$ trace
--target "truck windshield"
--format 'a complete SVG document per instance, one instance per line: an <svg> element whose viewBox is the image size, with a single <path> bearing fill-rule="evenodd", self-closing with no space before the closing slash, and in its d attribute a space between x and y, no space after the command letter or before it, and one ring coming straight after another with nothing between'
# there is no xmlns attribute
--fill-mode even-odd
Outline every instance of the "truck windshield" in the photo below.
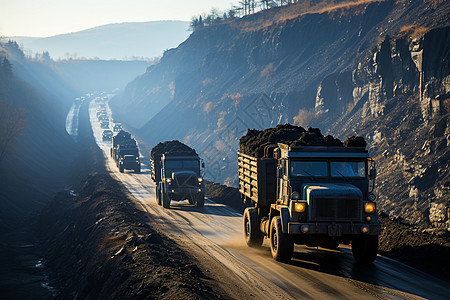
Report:
<svg viewBox="0 0 450 300"><path fill-rule="evenodd" d="M306 177L316 176L320 177L327 176L327 161L291 161L291 176L308 176Z"/></svg>
<svg viewBox="0 0 450 300"><path fill-rule="evenodd" d="M365 178L366 176L366 165L364 161L331 161L330 164L331 177L360 177Z"/></svg>

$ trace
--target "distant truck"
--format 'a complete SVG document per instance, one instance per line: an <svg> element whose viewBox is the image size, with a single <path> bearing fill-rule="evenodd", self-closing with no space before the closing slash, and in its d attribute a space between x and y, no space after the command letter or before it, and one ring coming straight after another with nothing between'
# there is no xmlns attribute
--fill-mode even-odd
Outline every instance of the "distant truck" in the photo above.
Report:
<svg viewBox="0 0 450 300"><path fill-rule="evenodd" d="M151 176L156 185L156 197L157 203L165 208L169 208L171 201L181 201L187 199L191 205L193 204L200 208L204 206L205 189L201 170L205 167L195 150L178 141L169 141L164 143L160 143L151 150Z"/></svg>
<svg viewBox="0 0 450 300"><path fill-rule="evenodd" d="M111 130L107 129L108 130L104 130L102 134L102 140L105 141L110 141L112 140L113 132Z"/></svg>
<svg viewBox="0 0 450 300"><path fill-rule="evenodd" d="M353 256L357 262L365 264L373 262L377 256L378 238L380 231L373 188L375 176L375 166L364 147L299 146L292 147L281 143L265 146L264 158L258 158L238 152L239 190L244 201L253 203L255 207L247 208L244 213L244 229L246 242L249 247L261 247L264 236L270 240L272 257L278 261L289 261L293 255L294 243L315 247L335 248L341 243L352 244Z"/></svg>
<svg viewBox="0 0 450 300"><path fill-rule="evenodd" d="M140 173L141 169L141 166L138 147L135 139L131 137L131 134L125 131L121 130L112 138L111 156L122 174L127 168L133 170L137 173Z"/></svg>
<svg viewBox="0 0 450 300"><path fill-rule="evenodd" d="M121 123L115 123L113 127L113 131L116 132L120 131L121 129L122 131L122 127Z"/></svg>
<svg viewBox="0 0 450 300"><path fill-rule="evenodd" d="M107 119L102 119L100 123L100 127L103 129L105 129L109 128L109 120Z"/></svg>

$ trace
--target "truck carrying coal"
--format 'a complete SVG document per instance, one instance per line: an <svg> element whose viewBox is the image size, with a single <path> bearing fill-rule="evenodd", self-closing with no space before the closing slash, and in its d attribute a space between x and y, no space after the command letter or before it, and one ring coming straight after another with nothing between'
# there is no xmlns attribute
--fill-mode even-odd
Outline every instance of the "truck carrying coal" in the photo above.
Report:
<svg viewBox="0 0 450 300"><path fill-rule="evenodd" d="M156 185L156 197L157 203L165 208L170 208L170 201L181 201L187 199L189 203L200 207L204 207L204 195L205 191L202 174L203 164L195 150L177 140L160 143L151 150L151 176Z"/></svg>
<svg viewBox="0 0 450 300"><path fill-rule="evenodd" d="M240 139L240 150L238 154L239 182L239 190L244 201L252 203L255 207L247 208L244 213L244 228L247 245L251 247L260 247L265 236L270 240L272 257L278 261L289 261L293 254L294 244L335 248L340 244L351 244L354 257L358 263L370 263L376 258L380 231L380 227L376 210L376 197L373 192L375 173L375 167L365 148L366 143L363 137L350 137L344 143L329 135L324 137L319 129L311 128L307 129L287 124L264 130L248 130L247 134Z"/></svg>
<svg viewBox="0 0 450 300"><path fill-rule="evenodd" d="M136 173L140 173L141 169L139 154L139 150L135 139L131 135L131 134L121 129L112 139L111 156L122 174L126 169L134 170Z"/></svg>

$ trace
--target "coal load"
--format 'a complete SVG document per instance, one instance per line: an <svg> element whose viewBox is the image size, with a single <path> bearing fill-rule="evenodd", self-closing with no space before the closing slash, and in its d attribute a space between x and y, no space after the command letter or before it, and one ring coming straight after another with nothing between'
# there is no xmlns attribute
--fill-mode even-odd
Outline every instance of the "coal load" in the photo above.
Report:
<svg viewBox="0 0 450 300"><path fill-rule="evenodd" d="M365 147L366 145L364 138L352 136L343 143L340 140L333 137L331 135L323 136L319 128L308 128L307 130L302 127L289 124L283 124L275 127L263 130L249 129L246 135L239 140L240 152L258 158L264 157L264 151L265 147L272 144L283 143L292 147L299 146L315 146L356 147Z"/></svg>
<svg viewBox="0 0 450 300"><path fill-rule="evenodd" d="M172 140L174 141L168 141L161 143L157 144L151 151L151 158L154 160L159 158L162 154L166 154L182 156L197 155L195 150L177 140Z"/></svg>

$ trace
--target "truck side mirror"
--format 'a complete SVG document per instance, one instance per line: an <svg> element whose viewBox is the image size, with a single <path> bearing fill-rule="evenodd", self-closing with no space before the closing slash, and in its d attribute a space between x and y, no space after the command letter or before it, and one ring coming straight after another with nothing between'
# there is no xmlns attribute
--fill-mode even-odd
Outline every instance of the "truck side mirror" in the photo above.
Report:
<svg viewBox="0 0 450 300"><path fill-rule="evenodd" d="M370 180L374 180L376 177L376 170L375 168L371 168L369 172L369 178Z"/></svg>
<svg viewBox="0 0 450 300"><path fill-rule="evenodd" d="M202 161L201 165L204 170L205 167L205 163Z"/></svg>

